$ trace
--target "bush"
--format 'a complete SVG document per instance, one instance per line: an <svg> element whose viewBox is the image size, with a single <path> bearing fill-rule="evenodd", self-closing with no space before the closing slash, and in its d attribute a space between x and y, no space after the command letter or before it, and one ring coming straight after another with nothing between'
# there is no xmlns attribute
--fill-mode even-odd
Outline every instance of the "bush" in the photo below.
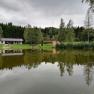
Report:
<svg viewBox="0 0 94 94"><path fill-rule="evenodd" d="M94 43L81 42L73 42L71 43L63 43L59 45L56 46L58 50L59 49L94 49Z"/></svg>

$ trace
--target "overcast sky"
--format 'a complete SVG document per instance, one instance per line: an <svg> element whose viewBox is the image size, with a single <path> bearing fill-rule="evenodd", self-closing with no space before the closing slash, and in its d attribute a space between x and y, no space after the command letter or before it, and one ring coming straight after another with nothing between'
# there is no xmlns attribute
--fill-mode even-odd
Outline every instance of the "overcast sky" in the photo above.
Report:
<svg viewBox="0 0 94 94"><path fill-rule="evenodd" d="M52 26L58 27L60 22L60 18L62 17L66 23L67 23L69 19L72 19L74 21L74 25L77 26L82 26L84 23L84 21L86 13L88 6L86 4L82 4L81 1L82 0L0 0L0 22L5 22L3 23L9 22L13 22L13 24L20 25L24 25L31 24L31 26L47 27Z"/></svg>

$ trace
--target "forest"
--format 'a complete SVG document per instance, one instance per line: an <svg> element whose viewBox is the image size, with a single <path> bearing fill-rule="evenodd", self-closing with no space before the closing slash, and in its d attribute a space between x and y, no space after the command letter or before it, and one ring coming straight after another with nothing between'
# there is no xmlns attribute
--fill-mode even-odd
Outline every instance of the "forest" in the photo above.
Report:
<svg viewBox="0 0 94 94"><path fill-rule="evenodd" d="M20 38L24 39L24 43L32 43L30 42L34 41L36 43L40 38L40 42L45 41L57 40L61 42L85 42L90 41L90 42L94 41L94 29L92 28L88 28L90 29L83 27L74 27L73 25L73 21L71 20L70 19L68 23L66 26L63 19L61 19L60 23L59 28L53 27L40 28L36 27L32 27L29 25L25 26L27 27L22 26L18 26L11 24L13 23L8 23L6 24L0 23L0 34L2 34L2 37L5 38ZM34 33L32 33L30 37L30 34L33 30L34 32ZM33 34L35 33L36 33L37 34ZM35 35L35 37L33 36ZM33 40L31 39L33 38ZM35 39L37 40L34 40Z"/></svg>

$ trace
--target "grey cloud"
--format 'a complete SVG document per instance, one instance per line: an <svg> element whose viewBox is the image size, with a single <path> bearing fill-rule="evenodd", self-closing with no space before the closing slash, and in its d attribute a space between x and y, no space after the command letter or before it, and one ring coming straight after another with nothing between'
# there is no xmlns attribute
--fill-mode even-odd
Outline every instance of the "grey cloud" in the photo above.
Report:
<svg viewBox="0 0 94 94"><path fill-rule="evenodd" d="M17 12L15 11L20 11L21 7L21 3L19 1L21 0L0 0L0 8L4 9L8 11L12 11Z"/></svg>
<svg viewBox="0 0 94 94"><path fill-rule="evenodd" d="M0 7L2 7L6 9L12 11L16 11L14 12L18 11L22 12L24 9L28 7L29 8L31 9L32 7L34 10L35 11L39 11L43 13L44 15L51 16L51 15L53 16L57 16L63 14L74 14L78 13L76 14L81 13L83 13L83 11L79 9L83 8L81 6L81 0L1 0L0 3ZM27 3L27 6L26 5Z"/></svg>
<svg viewBox="0 0 94 94"><path fill-rule="evenodd" d="M81 0L26 0L30 3L28 4L32 6L37 10L43 12L45 15L56 16L64 14L77 14L82 13L84 12L80 9L82 8L81 4Z"/></svg>
<svg viewBox="0 0 94 94"><path fill-rule="evenodd" d="M27 23L37 25L45 24L50 25L53 23L53 18L54 20L61 19L59 18L63 15L83 15L85 13L85 9L87 8L83 8L86 6L84 6L85 4L82 5L81 2L81 0L0 0L0 15L3 16L4 16L3 19L4 21L4 17L5 17L5 21L10 21L20 24L29 24ZM2 20L2 19L0 19L1 22ZM56 25L56 22L55 23Z"/></svg>

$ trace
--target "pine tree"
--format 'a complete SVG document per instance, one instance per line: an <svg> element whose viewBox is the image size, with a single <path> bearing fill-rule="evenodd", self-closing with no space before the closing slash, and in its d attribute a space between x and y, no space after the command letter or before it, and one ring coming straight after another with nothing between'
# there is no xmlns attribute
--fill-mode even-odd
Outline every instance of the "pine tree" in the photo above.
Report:
<svg viewBox="0 0 94 94"><path fill-rule="evenodd" d="M70 19L67 25L67 28L69 28L73 27L73 21Z"/></svg>
<svg viewBox="0 0 94 94"><path fill-rule="evenodd" d="M0 28L0 40L3 36L3 31L1 25Z"/></svg>
<svg viewBox="0 0 94 94"><path fill-rule="evenodd" d="M60 28L60 29L64 28L65 24L63 19L61 17Z"/></svg>

